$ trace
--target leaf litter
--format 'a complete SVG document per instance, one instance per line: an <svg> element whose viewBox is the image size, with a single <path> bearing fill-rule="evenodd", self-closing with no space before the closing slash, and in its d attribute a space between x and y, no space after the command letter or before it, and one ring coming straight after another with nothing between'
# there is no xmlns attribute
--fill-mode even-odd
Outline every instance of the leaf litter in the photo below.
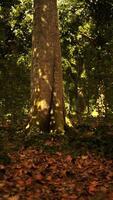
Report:
<svg viewBox="0 0 113 200"><path fill-rule="evenodd" d="M45 151L35 148L29 148L25 149L23 148L17 152L10 153L11 163L6 165L2 164L0 166L0 200L44 200L69 200L73 199L84 200L113 200L113 160L108 160L103 158L97 157L90 153L76 157L76 159L70 154L66 155L62 152L58 152L51 154Z"/></svg>

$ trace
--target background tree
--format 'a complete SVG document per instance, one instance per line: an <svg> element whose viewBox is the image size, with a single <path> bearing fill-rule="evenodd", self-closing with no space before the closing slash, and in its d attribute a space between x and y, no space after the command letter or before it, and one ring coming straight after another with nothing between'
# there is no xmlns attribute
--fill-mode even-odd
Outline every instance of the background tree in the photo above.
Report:
<svg viewBox="0 0 113 200"><path fill-rule="evenodd" d="M64 76L65 94L65 100L67 111L67 113L70 113L75 116L75 119L81 117L85 119L93 116L96 117L111 117L113 112L112 109L112 103L111 105L113 95L112 88L112 81L113 73L112 44L113 36L112 38L113 28L112 24L113 19L112 10L113 6L111 1L77 1L79 0L73 1L68 0L64 2L62 1L59 2L60 19L62 50L62 55ZM108 97L108 93L110 93L110 97ZM82 124L82 120L80 120Z"/></svg>

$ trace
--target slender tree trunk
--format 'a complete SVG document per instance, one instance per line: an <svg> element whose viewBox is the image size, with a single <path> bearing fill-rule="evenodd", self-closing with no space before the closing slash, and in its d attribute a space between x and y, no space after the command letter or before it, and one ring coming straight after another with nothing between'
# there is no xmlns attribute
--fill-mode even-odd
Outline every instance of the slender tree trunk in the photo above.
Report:
<svg viewBox="0 0 113 200"><path fill-rule="evenodd" d="M58 23L57 8L57 4L56 0L34 0L34 21L33 26L32 49L32 60L31 83L31 94L32 104L31 113L33 121L37 124L39 130L44 131L50 131L52 130L58 132L64 132L64 113L63 90L62 72L61 65L61 53L59 37Z"/></svg>

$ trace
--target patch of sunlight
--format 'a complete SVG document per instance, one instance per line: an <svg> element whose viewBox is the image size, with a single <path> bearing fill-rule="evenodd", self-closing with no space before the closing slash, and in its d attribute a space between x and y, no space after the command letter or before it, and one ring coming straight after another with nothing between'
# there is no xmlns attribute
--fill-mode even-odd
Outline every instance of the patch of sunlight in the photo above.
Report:
<svg viewBox="0 0 113 200"><path fill-rule="evenodd" d="M99 114L96 109L90 114L94 117L97 117Z"/></svg>
<svg viewBox="0 0 113 200"><path fill-rule="evenodd" d="M58 0L58 4L59 3L63 2L63 0Z"/></svg>
<svg viewBox="0 0 113 200"><path fill-rule="evenodd" d="M11 117L12 114L10 113L8 113L4 116L9 117Z"/></svg>
<svg viewBox="0 0 113 200"><path fill-rule="evenodd" d="M54 116L51 116L51 120L55 120L54 119ZM54 121L52 121L52 122L53 122Z"/></svg>
<svg viewBox="0 0 113 200"><path fill-rule="evenodd" d="M23 108L24 113L26 113L27 115L28 111L29 113L28 108L24 107L26 108Z"/></svg>
<svg viewBox="0 0 113 200"><path fill-rule="evenodd" d="M46 12L47 8L47 5L44 5L43 7L43 11Z"/></svg>
<svg viewBox="0 0 113 200"><path fill-rule="evenodd" d="M49 108L48 104L45 99L41 100L36 102L37 109L44 110Z"/></svg>
<svg viewBox="0 0 113 200"><path fill-rule="evenodd" d="M40 92L40 88L38 86L37 91Z"/></svg>
<svg viewBox="0 0 113 200"><path fill-rule="evenodd" d="M25 129L29 129L30 127L30 122L25 128Z"/></svg>
<svg viewBox="0 0 113 200"><path fill-rule="evenodd" d="M56 133L58 133L62 136L64 136L65 132L62 128L57 128L59 129L50 129L50 134L52 135L56 135Z"/></svg>
<svg viewBox="0 0 113 200"><path fill-rule="evenodd" d="M46 79L48 78L44 79L50 90L52 91L52 87L48 79Z"/></svg>
<svg viewBox="0 0 113 200"><path fill-rule="evenodd" d="M51 45L47 42L46 45L48 47Z"/></svg>
<svg viewBox="0 0 113 200"><path fill-rule="evenodd" d="M36 88L35 88L34 92L35 90L35 94L36 92L40 92L40 88L38 87Z"/></svg>
<svg viewBox="0 0 113 200"><path fill-rule="evenodd" d="M76 63L75 58L71 58L70 60L73 65L77 64Z"/></svg>
<svg viewBox="0 0 113 200"><path fill-rule="evenodd" d="M36 119L36 115L35 117L33 114L32 119Z"/></svg>
<svg viewBox="0 0 113 200"><path fill-rule="evenodd" d="M67 116L65 119L66 123L69 127L73 127L71 122L69 118Z"/></svg>
<svg viewBox="0 0 113 200"><path fill-rule="evenodd" d="M33 56L34 56L37 50L37 48L34 48L33 51Z"/></svg>
<svg viewBox="0 0 113 200"><path fill-rule="evenodd" d="M39 77L43 76L42 75L42 71L43 70L39 69L38 70Z"/></svg>
<svg viewBox="0 0 113 200"><path fill-rule="evenodd" d="M36 125L39 125L39 121L36 121Z"/></svg>
<svg viewBox="0 0 113 200"><path fill-rule="evenodd" d="M54 91L53 96L56 97L56 92L55 93Z"/></svg>
<svg viewBox="0 0 113 200"><path fill-rule="evenodd" d="M97 98L97 102L96 102L98 107L101 112L101 115L103 113L104 115L105 111L105 101L104 103L105 99L105 95L101 93L100 93L98 100ZM99 88L100 91L98 92L102 92L101 91L102 88Z"/></svg>
<svg viewBox="0 0 113 200"><path fill-rule="evenodd" d="M41 21L44 23L48 23L47 22L44 17L41 17Z"/></svg>
<svg viewBox="0 0 113 200"><path fill-rule="evenodd" d="M92 26L92 21L91 20L87 22L86 22L81 26L79 26L79 32L82 34L86 34L86 36L90 37L90 30Z"/></svg>
<svg viewBox="0 0 113 200"><path fill-rule="evenodd" d="M84 69L81 75L81 78L86 78L87 77L86 73L86 69L85 71Z"/></svg>
<svg viewBox="0 0 113 200"><path fill-rule="evenodd" d="M39 57L39 53L37 53L36 57L38 58Z"/></svg>
<svg viewBox="0 0 113 200"><path fill-rule="evenodd" d="M47 80L47 77L43 76L43 78L48 85L50 85L49 82L49 80Z"/></svg>
<svg viewBox="0 0 113 200"><path fill-rule="evenodd" d="M50 114L51 114L55 113L53 111L53 109L51 109Z"/></svg>
<svg viewBox="0 0 113 200"><path fill-rule="evenodd" d="M50 134L54 135L55 133L56 135L57 130L51 129L50 132Z"/></svg>
<svg viewBox="0 0 113 200"><path fill-rule="evenodd" d="M33 111L33 107L30 108L30 113L34 112ZM34 103L34 102L33 101L33 103Z"/></svg>
<svg viewBox="0 0 113 200"><path fill-rule="evenodd" d="M57 107L59 107L59 103L57 101L56 106Z"/></svg>
<svg viewBox="0 0 113 200"><path fill-rule="evenodd" d="M43 79L46 80L47 80L47 75L43 75Z"/></svg>
<svg viewBox="0 0 113 200"><path fill-rule="evenodd" d="M33 48L35 49L32 51L36 52L37 50L37 48Z"/></svg>
<svg viewBox="0 0 113 200"><path fill-rule="evenodd" d="M82 37L83 36L79 33L78 32L77 39L78 40L80 40Z"/></svg>
<svg viewBox="0 0 113 200"><path fill-rule="evenodd" d="M77 8L76 15L80 16L83 11L84 8L79 8L78 10Z"/></svg>

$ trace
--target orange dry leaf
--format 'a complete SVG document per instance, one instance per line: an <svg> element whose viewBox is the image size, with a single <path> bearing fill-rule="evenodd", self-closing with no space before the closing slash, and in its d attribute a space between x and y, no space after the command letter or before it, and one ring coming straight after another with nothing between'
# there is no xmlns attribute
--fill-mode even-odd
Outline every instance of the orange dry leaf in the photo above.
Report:
<svg viewBox="0 0 113 200"><path fill-rule="evenodd" d="M25 182L23 180L19 179L16 181L18 186L22 187L25 186Z"/></svg>
<svg viewBox="0 0 113 200"><path fill-rule="evenodd" d="M71 199L69 200L74 200L78 199L78 196L75 194L71 195L69 198Z"/></svg>
<svg viewBox="0 0 113 200"><path fill-rule="evenodd" d="M0 181L0 189L2 189L5 185L5 181Z"/></svg>
<svg viewBox="0 0 113 200"><path fill-rule="evenodd" d="M32 178L31 177L27 179L25 183L27 186L30 185L32 185Z"/></svg>
<svg viewBox="0 0 113 200"><path fill-rule="evenodd" d="M75 194L70 195L68 194L63 194L62 199L60 200L69 200L67 199L71 200L75 200L79 197Z"/></svg>
<svg viewBox="0 0 113 200"><path fill-rule="evenodd" d="M94 180L95 181L90 182L88 189L89 193L91 193L95 192L96 188L98 184L98 182Z"/></svg>
<svg viewBox="0 0 113 200"><path fill-rule="evenodd" d="M113 192L109 193L108 197L109 196L108 200L113 200Z"/></svg>
<svg viewBox="0 0 113 200"><path fill-rule="evenodd" d="M67 161L71 162L72 160L71 154L70 156L69 154L66 158L66 162Z"/></svg>
<svg viewBox="0 0 113 200"><path fill-rule="evenodd" d="M113 172L111 171L110 171L106 178L109 180L111 180L113 177Z"/></svg>
<svg viewBox="0 0 113 200"><path fill-rule="evenodd" d="M14 195L16 196L9 197L8 200L19 200L19 195Z"/></svg>
<svg viewBox="0 0 113 200"><path fill-rule="evenodd" d="M60 152L56 152L56 155L61 156L62 156L62 153Z"/></svg>
<svg viewBox="0 0 113 200"><path fill-rule="evenodd" d="M49 174L49 177L48 175L46 179L49 181L53 180L52 179L52 178Z"/></svg>
<svg viewBox="0 0 113 200"><path fill-rule="evenodd" d="M42 174L40 172L39 174L35 174L34 176L35 180L39 180L40 181L44 178Z"/></svg>

